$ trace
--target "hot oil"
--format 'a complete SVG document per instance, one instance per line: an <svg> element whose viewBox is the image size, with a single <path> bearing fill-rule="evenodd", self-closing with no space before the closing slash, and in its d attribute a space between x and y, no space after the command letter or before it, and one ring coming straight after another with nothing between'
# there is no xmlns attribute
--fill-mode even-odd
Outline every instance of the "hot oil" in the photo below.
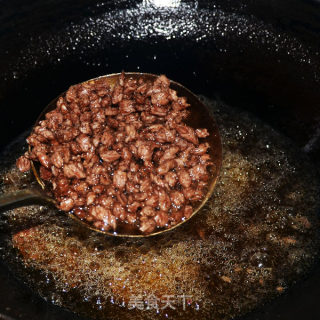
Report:
<svg viewBox="0 0 320 320"><path fill-rule="evenodd" d="M203 98L206 104L211 107L220 129L224 152L222 171L214 195L204 210L180 228L157 237L137 240L110 238L85 229L71 219L44 205L30 205L9 210L2 216L1 229L5 237L1 244L4 258L16 274L47 300L81 314L97 319L228 319L245 313L269 299L286 291L289 286L308 272L316 260L319 242L318 233L319 187L314 168L300 151L285 138L252 116L216 102ZM2 162L3 192L29 185L30 175L19 174L14 166L14 160L21 152L24 142L20 141L10 147Z"/></svg>

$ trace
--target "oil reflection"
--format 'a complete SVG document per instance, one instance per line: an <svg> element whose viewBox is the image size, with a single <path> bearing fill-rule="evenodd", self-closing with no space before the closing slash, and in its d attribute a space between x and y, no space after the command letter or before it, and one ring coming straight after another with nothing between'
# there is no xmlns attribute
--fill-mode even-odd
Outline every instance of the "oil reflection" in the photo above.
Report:
<svg viewBox="0 0 320 320"><path fill-rule="evenodd" d="M164 7L168 8L170 7L175 8L179 6L181 2L181 0L144 0L143 3L143 5L151 5L157 7Z"/></svg>

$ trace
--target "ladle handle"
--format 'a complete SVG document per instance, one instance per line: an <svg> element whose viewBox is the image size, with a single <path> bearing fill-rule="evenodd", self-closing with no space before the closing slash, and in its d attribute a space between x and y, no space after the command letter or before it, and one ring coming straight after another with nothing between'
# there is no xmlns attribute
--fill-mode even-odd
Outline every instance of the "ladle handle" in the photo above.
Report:
<svg viewBox="0 0 320 320"><path fill-rule="evenodd" d="M0 195L0 208L3 207L8 206L12 204L18 203L23 201L35 199L40 199L45 201L48 202L54 203L54 200L43 193L41 191L29 189L24 189L16 191L7 193Z"/></svg>

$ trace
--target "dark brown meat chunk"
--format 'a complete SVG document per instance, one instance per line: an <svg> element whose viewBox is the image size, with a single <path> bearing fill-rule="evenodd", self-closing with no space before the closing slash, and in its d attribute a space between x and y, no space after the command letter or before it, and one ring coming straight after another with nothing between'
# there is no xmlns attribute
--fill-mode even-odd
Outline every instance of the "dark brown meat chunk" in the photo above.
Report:
<svg viewBox="0 0 320 320"><path fill-rule="evenodd" d="M139 228L142 233L149 233L153 232L156 227L156 223L154 219L146 217L142 217L140 220L140 228Z"/></svg>
<svg viewBox="0 0 320 320"><path fill-rule="evenodd" d="M81 179L86 177L86 175L83 166L80 162L73 162L75 163L71 163L64 166L63 169L64 175L68 178L74 178Z"/></svg>
<svg viewBox="0 0 320 320"><path fill-rule="evenodd" d="M177 172L178 178L181 185L185 188L189 188L191 186L192 180L187 170L183 169L178 171Z"/></svg>
<svg viewBox="0 0 320 320"><path fill-rule="evenodd" d="M120 154L117 151L113 150L109 150L105 147L101 147L99 151L100 156L103 161L109 162L113 162L119 159L120 158Z"/></svg>
<svg viewBox="0 0 320 320"><path fill-rule="evenodd" d="M197 136L200 138L204 138L208 136L209 136L208 130L206 129L196 129L195 131Z"/></svg>
<svg viewBox="0 0 320 320"><path fill-rule="evenodd" d="M16 163L16 164L18 168L21 172L25 172L30 170L31 166L30 160L25 157L26 156L23 156L19 157Z"/></svg>
<svg viewBox="0 0 320 320"><path fill-rule="evenodd" d="M197 145L199 142L194 129L185 125L176 125L176 129L180 135L181 137L190 142L194 144L195 145Z"/></svg>
<svg viewBox="0 0 320 320"><path fill-rule="evenodd" d="M123 189L125 186L127 179L127 173L119 170L117 170L114 174L113 179L113 183L116 188Z"/></svg>

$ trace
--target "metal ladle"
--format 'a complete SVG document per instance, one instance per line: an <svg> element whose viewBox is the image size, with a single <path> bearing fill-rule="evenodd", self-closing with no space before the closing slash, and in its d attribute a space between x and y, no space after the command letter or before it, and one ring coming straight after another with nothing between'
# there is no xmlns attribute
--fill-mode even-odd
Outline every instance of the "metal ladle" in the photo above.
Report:
<svg viewBox="0 0 320 320"><path fill-rule="evenodd" d="M186 97L190 106L189 108L190 114L186 120L186 124L194 128L206 128L210 134L207 138L203 139L205 143L208 142L210 146L209 151L213 165L209 167L210 177L208 182L207 191L204 198L196 206L191 216L170 228L155 229L155 231L149 234L138 233L136 229L130 229L129 224L122 224L122 228L113 232L101 230L95 227L85 220L83 220L71 212L66 213L72 218L76 220L92 230L112 236L123 237L148 237L170 231L182 225L198 213L212 195L220 171L222 160L222 146L219 131L215 121L206 106L189 90L177 82L170 81L170 88L177 91L177 95ZM0 196L0 208L9 205L19 203L23 204L23 201L38 199L55 204L56 206L56 201L47 193L48 187L41 178L35 164L32 161L31 165L34 175L41 188L35 189L26 189L4 194ZM137 80L141 78L145 81L153 82L158 76L153 74L144 73L126 72L124 76L132 78ZM94 81L101 78L105 78L111 87L115 86L119 80L120 73L116 73L92 79L85 82ZM46 113L56 108L56 102L61 95L49 103L39 116L35 123L34 127L38 125L39 121L44 119Z"/></svg>

